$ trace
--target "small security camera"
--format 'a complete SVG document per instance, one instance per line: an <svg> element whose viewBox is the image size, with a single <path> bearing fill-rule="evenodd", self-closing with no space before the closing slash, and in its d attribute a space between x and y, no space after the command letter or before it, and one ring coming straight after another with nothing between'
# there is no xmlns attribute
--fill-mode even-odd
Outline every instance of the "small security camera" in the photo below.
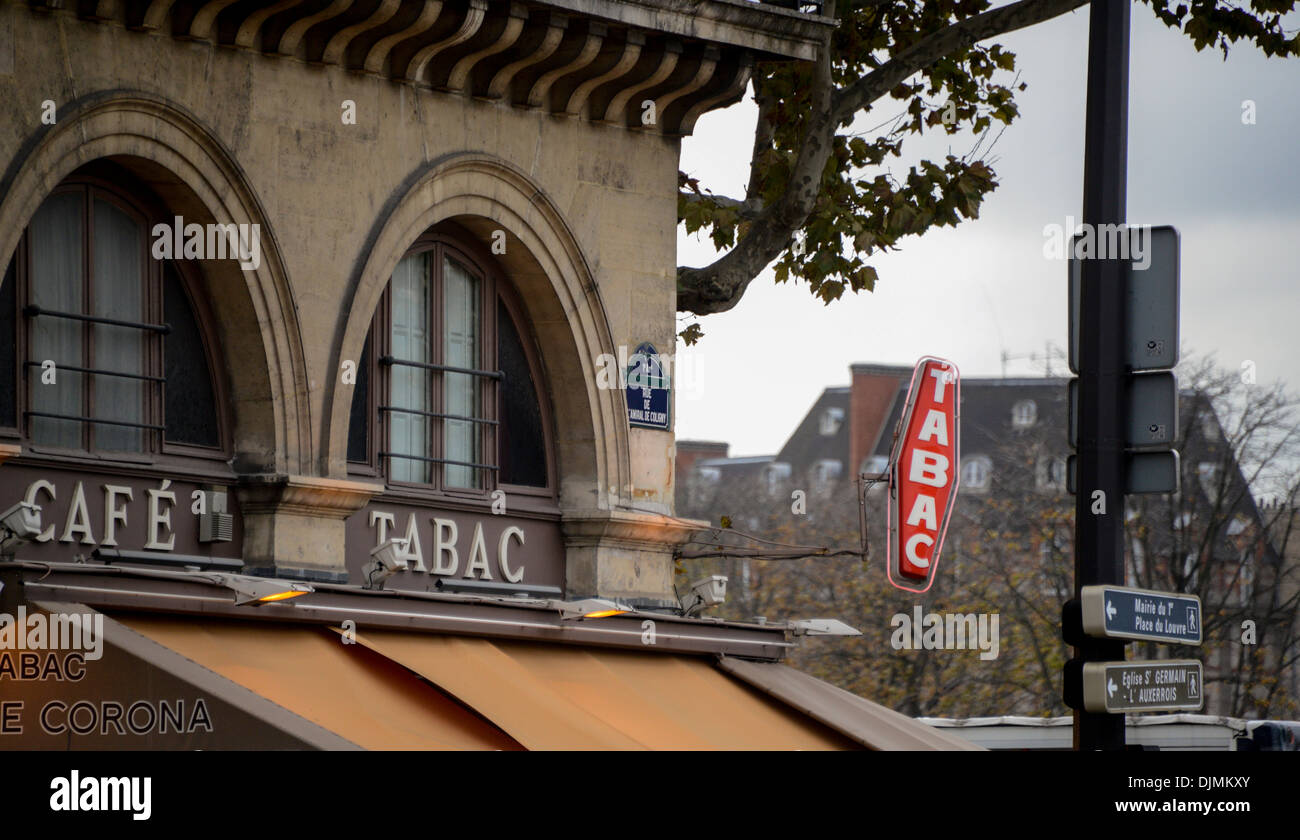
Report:
<svg viewBox="0 0 1300 840"><path fill-rule="evenodd" d="M692 584L688 594L683 598L681 603L683 615L690 617L697 614L706 608L725 603L727 577L722 575L711 575Z"/></svg>
<svg viewBox="0 0 1300 840"><path fill-rule="evenodd" d="M371 561L363 569L365 580L364 588L382 588L382 582L396 573L407 569L406 554L409 542L404 539L390 538L370 551Z"/></svg>
<svg viewBox="0 0 1300 840"><path fill-rule="evenodd" d="M32 503L20 502L0 514L0 554L9 555L18 547L34 541L41 534L41 507Z"/></svg>

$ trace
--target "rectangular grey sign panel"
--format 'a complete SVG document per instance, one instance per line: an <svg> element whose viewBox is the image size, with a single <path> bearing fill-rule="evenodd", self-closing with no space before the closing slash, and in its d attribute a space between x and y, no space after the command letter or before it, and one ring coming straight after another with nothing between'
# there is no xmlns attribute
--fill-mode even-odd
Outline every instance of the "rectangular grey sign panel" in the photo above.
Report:
<svg viewBox="0 0 1300 840"><path fill-rule="evenodd" d="M1129 639L1197 645L1202 643L1202 611L1198 596L1105 585L1083 586L1081 593L1084 632L1093 637Z"/></svg>
<svg viewBox="0 0 1300 840"><path fill-rule="evenodd" d="M1178 393L1176 377L1172 372L1161 372L1129 375L1126 382L1126 432L1125 447L1134 449L1170 447L1174 444L1178 428ZM1075 378L1068 382L1069 440L1071 447L1078 449L1079 380Z"/></svg>
<svg viewBox="0 0 1300 840"><path fill-rule="evenodd" d="M1198 711L1204 706L1202 664L1195 660L1150 660L1134 662L1085 663L1083 667L1084 703L1086 711L1112 713L1153 711Z"/></svg>
<svg viewBox="0 0 1300 840"><path fill-rule="evenodd" d="M1176 378L1172 371L1132 375L1128 377L1126 393L1127 405L1126 434L1126 446L1135 448L1172 446L1176 437L1178 418L1178 394Z"/></svg>
<svg viewBox="0 0 1300 840"><path fill-rule="evenodd" d="M1131 452L1126 455L1126 494L1166 494L1179 492L1180 480L1180 456L1176 450L1150 452ZM1067 490L1072 494L1077 492L1077 455L1070 454L1067 458Z"/></svg>
<svg viewBox="0 0 1300 840"><path fill-rule="evenodd" d="M1165 451L1129 453L1126 459L1126 492L1130 494L1153 494L1178 493L1180 483L1180 457L1176 450Z"/></svg>
<svg viewBox="0 0 1300 840"><path fill-rule="evenodd" d="M1179 356L1179 268L1180 236L1173 226L1132 226L1129 230L1129 270L1127 274L1126 321L1127 343L1124 362L1133 371L1165 370L1176 366ZM1081 279L1082 260L1074 258L1079 237L1073 237L1069 244L1069 288L1068 292L1069 320L1068 358L1070 371L1078 373Z"/></svg>
<svg viewBox="0 0 1300 840"><path fill-rule="evenodd" d="M1178 361L1179 347L1179 262L1180 244L1178 231L1169 225L1139 229L1140 235L1135 234L1134 245L1141 241L1141 258L1132 258L1128 274L1127 311L1128 363L1133 370L1162 370L1174 367Z"/></svg>

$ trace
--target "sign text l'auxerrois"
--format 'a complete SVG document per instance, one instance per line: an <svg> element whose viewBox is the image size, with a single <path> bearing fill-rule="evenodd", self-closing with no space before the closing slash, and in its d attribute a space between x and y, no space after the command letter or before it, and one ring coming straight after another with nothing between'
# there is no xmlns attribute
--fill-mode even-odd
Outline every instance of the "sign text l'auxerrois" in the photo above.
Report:
<svg viewBox="0 0 1300 840"><path fill-rule="evenodd" d="M957 491L959 464L959 419L960 383L957 367L949 361L925 356L916 364L890 461L889 528L887 571L890 582L896 587L916 592L926 591L933 582L943 540ZM914 588L904 583L923 584L922 588Z"/></svg>
<svg viewBox="0 0 1300 840"><path fill-rule="evenodd" d="M1198 711L1204 704L1202 664L1194 660L1151 660L1128 662L1088 662L1083 665L1084 708L1088 711L1102 713L1177 711Z"/></svg>

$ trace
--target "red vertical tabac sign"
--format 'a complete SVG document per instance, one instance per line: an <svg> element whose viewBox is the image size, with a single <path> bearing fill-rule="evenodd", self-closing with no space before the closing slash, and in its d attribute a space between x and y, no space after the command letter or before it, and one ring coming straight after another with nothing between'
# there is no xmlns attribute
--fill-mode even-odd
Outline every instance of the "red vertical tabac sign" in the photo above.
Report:
<svg viewBox="0 0 1300 840"><path fill-rule="evenodd" d="M926 592L933 583L944 536L956 496L959 473L959 420L960 382L957 367L949 361L925 356L916 365L891 455L889 497L889 536L887 552L887 575L892 586L914 592Z"/></svg>

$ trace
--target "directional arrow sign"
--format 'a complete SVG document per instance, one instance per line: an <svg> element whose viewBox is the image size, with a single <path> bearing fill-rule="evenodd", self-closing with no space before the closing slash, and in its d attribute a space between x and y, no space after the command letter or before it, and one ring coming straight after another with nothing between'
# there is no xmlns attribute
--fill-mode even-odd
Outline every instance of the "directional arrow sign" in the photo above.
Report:
<svg viewBox="0 0 1300 840"><path fill-rule="evenodd" d="M1087 635L1100 638L1130 639L1180 644L1199 645L1202 641L1201 603L1198 596L1104 585L1084 586L1081 593L1083 628Z"/></svg>
<svg viewBox="0 0 1300 840"><path fill-rule="evenodd" d="M1193 711L1202 709L1204 699L1201 662L1194 660L1155 660L1157 661L1083 663L1084 706L1087 711L1111 713L1149 711Z"/></svg>

